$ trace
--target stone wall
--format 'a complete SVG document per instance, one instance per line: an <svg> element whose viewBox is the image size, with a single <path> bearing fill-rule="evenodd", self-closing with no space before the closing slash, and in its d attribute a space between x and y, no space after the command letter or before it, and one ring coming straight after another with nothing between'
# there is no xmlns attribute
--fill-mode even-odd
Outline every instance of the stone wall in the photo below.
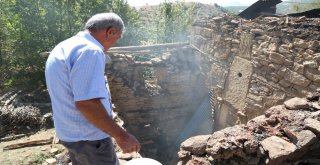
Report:
<svg viewBox="0 0 320 165"><path fill-rule="evenodd" d="M212 100L215 107L215 123L216 129L220 129L240 123L245 123L249 120L264 113L266 109L283 101L296 96L300 97L320 86L320 70L319 66L320 58L320 18L312 19L302 17L298 18L290 17L260 17L254 20L246 20L233 16L226 15L222 16L198 20L194 23L190 46L197 50L196 54L202 58L206 63L202 65L202 70L207 77L205 81L208 88L213 90L214 96Z"/></svg>
<svg viewBox="0 0 320 165"><path fill-rule="evenodd" d="M151 139L155 138L155 129L160 128L163 132L166 143L160 145L168 145L168 151L162 152L170 152L171 156L176 154L169 148L174 146L175 141L195 111L204 99L208 96L209 92L204 83L204 77L206 76L201 74L198 56L194 55L193 50L188 46L177 46L173 48L168 48L154 49L146 48L138 50L124 51L126 48L112 49L110 55L113 63L107 64L106 72L110 88L115 109L124 122L124 127L137 137L143 143ZM157 146L160 144L147 144L142 147L142 153L147 154L144 156L157 158Z"/></svg>

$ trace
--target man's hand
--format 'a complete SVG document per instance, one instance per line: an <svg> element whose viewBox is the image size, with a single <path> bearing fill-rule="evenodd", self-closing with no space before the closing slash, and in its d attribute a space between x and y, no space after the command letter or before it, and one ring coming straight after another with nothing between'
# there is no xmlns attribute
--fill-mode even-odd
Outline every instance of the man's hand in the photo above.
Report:
<svg viewBox="0 0 320 165"><path fill-rule="evenodd" d="M141 147L140 144L136 138L132 135L128 133L123 134L125 135L119 137L115 137L115 139L120 148L122 149L123 153L139 152Z"/></svg>
<svg viewBox="0 0 320 165"><path fill-rule="evenodd" d="M103 131L107 133L114 138L119 146L123 151L125 153L135 152L139 152L140 150L140 145L138 141L135 137L128 133L114 122L109 116L104 108L104 107L100 101L100 99L92 99L90 100L80 101L76 102L76 106L86 119L95 126Z"/></svg>

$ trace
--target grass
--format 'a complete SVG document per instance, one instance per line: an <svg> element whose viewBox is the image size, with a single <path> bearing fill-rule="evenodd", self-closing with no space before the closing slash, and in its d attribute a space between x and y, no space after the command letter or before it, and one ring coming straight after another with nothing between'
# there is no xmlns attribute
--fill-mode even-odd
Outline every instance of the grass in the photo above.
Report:
<svg viewBox="0 0 320 165"><path fill-rule="evenodd" d="M54 155L50 153L42 153L38 154L32 157L30 161L29 160L28 164L33 165L39 165L39 164L41 165L46 159L54 157Z"/></svg>

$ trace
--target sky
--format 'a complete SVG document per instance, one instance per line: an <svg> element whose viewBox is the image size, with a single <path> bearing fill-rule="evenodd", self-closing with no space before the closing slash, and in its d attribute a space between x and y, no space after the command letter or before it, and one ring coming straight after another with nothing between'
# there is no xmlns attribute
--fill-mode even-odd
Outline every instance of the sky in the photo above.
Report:
<svg viewBox="0 0 320 165"><path fill-rule="evenodd" d="M248 6L256 2L258 0L185 0L183 1L190 2L199 2L207 4L212 4L216 3L221 6ZM156 5L162 2L164 2L164 0L127 0L129 4L129 5L134 6L142 6L147 4L150 5ZM174 2L177 0L172 0L170 1Z"/></svg>

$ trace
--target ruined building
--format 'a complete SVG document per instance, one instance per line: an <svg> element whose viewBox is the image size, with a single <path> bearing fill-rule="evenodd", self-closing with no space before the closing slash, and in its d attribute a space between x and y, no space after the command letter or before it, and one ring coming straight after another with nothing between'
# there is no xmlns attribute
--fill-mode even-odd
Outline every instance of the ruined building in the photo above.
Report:
<svg viewBox="0 0 320 165"><path fill-rule="evenodd" d="M174 150L182 141L191 136L199 134L207 134L237 124L245 123L251 119L263 114L271 106L281 104L286 100L295 97L304 97L309 92L315 91L319 87L320 79L319 63L320 59L320 33L319 18L293 17L263 17L250 21L232 16L225 15L196 21L193 26L193 30L189 44L179 44L138 47L116 48L112 49L110 53L113 61L107 69L108 77L115 106L118 112L123 119L127 129L139 137L141 141L152 139L154 135L154 128L161 128L164 132L167 145L174 148L166 151L174 155ZM149 157L156 157L157 151L150 145L145 153Z"/></svg>
<svg viewBox="0 0 320 165"><path fill-rule="evenodd" d="M141 155L161 160L162 164L174 164L178 162L177 155L181 142L192 136L208 134L238 124L245 124L251 119L264 114L269 107L281 104L285 101L294 97L303 97L320 87L320 18L292 17L259 17L253 20L245 20L235 16L223 15L225 16L214 17L197 20L193 25L189 43L172 44L132 47L112 48L109 53L113 63L107 64L106 71L115 109L124 122L124 127L139 138L143 145ZM206 151L202 148L200 154L189 150L184 147L180 155L184 163L194 160L193 157L206 156ZM227 159L236 156L232 161L238 161L242 153L234 148L231 155L224 157L213 157L217 159ZM16 108L27 103L15 96L8 96ZM261 162L267 163L274 160L268 155L258 160L254 159L250 160L253 164ZM288 118L284 118L277 116L271 122L278 124L280 119L285 122ZM272 141L277 138L278 132L269 135ZM291 141L295 136L287 135L285 141ZM242 126L237 126L241 133L241 129L248 129ZM257 134L264 134L263 130L259 129ZM320 118L308 116L314 121ZM286 135L294 131L291 127ZM9 101L1 104L4 108ZM50 109L50 105L45 104L46 109ZM37 113L35 121L41 116ZM289 143L292 148L297 144ZM287 111L282 108L275 111ZM161 130L161 137L156 131ZM268 136L264 136L259 140L263 140ZM153 143L146 143L152 139ZM158 156L160 152L166 154ZM204 157L204 161L211 161ZM188 146L185 142L182 146ZM303 129L301 126L296 129Z"/></svg>
<svg viewBox="0 0 320 165"><path fill-rule="evenodd" d="M214 96L215 128L219 129L238 124L245 124L227 128L210 135L191 138L182 143L179 155L181 164L279 164L319 164L320 149L319 144L319 98L317 92L310 96L309 92L315 92L319 85L319 77L320 33L319 18L314 19L303 17L260 17L252 21L248 21L232 17L215 17L210 19L205 19L195 23L194 38L191 42L203 54L216 60L213 64L215 72L208 75L214 75ZM284 101L294 97L303 97L309 95L308 100L296 98L287 101L282 105ZM269 107L280 104L272 108ZM264 114L263 116L255 117Z"/></svg>

